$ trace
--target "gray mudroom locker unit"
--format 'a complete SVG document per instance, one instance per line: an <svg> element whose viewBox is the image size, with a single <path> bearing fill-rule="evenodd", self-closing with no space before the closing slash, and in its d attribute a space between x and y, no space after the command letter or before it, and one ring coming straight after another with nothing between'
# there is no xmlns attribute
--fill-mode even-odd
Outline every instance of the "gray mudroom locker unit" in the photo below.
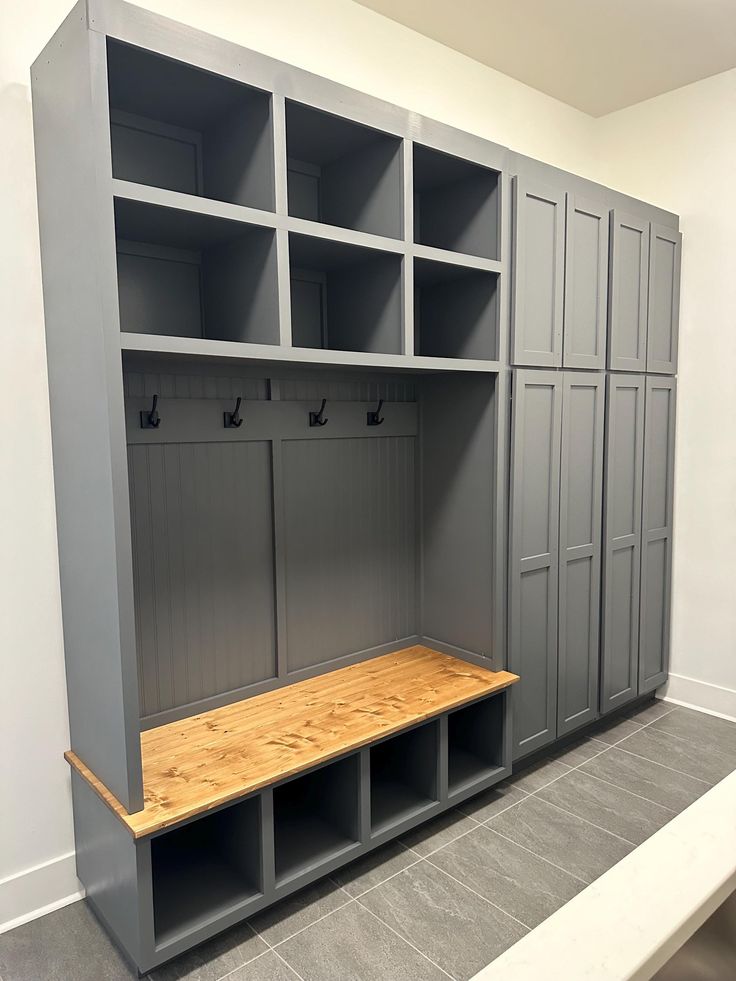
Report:
<svg viewBox="0 0 736 981"><path fill-rule="evenodd" d="M503 148L116 0L80 0L32 67L32 88L71 746L70 751L78 872L95 913L138 970L147 971L506 777L517 760L652 690L667 677L680 237L676 216Z"/></svg>

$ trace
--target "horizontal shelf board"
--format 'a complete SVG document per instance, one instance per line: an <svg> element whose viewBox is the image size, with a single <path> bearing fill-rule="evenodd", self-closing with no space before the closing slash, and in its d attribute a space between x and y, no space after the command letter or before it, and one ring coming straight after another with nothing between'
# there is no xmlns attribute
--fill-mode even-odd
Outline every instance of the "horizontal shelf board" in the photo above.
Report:
<svg viewBox="0 0 736 981"><path fill-rule="evenodd" d="M409 248L415 258L426 259L467 268L500 274L503 270L503 263L498 260L485 258L414 243Z"/></svg>
<svg viewBox="0 0 736 981"><path fill-rule="evenodd" d="M315 870L360 844L357 840L350 838L333 825L316 815L294 817L294 819L281 818L276 830L275 849L276 887L282 885L308 872Z"/></svg>
<svg viewBox="0 0 736 981"><path fill-rule="evenodd" d="M121 350L157 354L222 359L238 362L248 361L349 367L421 372L466 371L498 373L501 365L496 361L397 354L383 354L244 343L192 337L182 337L122 332L120 336Z"/></svg>
<svg viewBox="0 0 736 981"><path fill-rule="evenodd" d="M183 211L191 214L224 219L247 224L253 224L263 227L277 227L280 218L274 213L185 193L117 179L113 179L113 194L115 198Z"/></svg>
<svg viewBox="0 0 736 981"><path fill-rule="evenodd" d="M509 687L519 677L506 671L494 672L421 645L388 654L145 732L141 734L145 809L131 815L72 751L64 755L138 839L292 776L459 706Z"/></svg>
<svg viewBox="0 0 736 981"><path fill-rule="evenodd" d="M403 240L355 230L302 218L288 217L284 222L286 228L293 233L344 244L358 246L378 251L385 251L403 255L406 251L406 245Z"/></svg>
<svg viewBox="0 0 736 981"><path fill-rule="evenodd" d="M478 784L484 783L496 773L500 774L504 772L504 766L490 764L475 754L455 747L451 752L449 783L449 797L461 793Z"/></svg>
<svg viewBox="0 0 736 981"><path fill-rule="evenodd" d="M371 786L371 835L375 837L413 817L433 808L438 804L438 800L421 794L407 784L397 780L384 780Z"/></svg>

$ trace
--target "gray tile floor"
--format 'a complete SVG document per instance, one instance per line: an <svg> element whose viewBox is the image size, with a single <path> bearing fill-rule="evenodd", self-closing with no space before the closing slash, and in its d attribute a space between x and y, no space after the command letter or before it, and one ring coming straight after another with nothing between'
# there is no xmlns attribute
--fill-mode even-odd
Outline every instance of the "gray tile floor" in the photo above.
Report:
<svg viewBox="0 0 736 981"><path fill-rule="evenodd" d="M736 724L656 701L611 723L520 772L517 776L267 911L150 975L151 981L295 981L431 981L448 977L463 981L508 948L736 767ZM130 981L134 976L107 939L84 903L78 903L0 936L0 981Z"/></svg>

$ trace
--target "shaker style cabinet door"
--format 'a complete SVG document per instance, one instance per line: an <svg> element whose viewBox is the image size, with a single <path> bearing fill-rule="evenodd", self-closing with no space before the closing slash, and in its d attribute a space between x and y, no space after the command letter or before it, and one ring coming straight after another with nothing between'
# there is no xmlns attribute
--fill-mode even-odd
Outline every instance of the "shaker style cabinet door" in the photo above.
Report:
<svg viewBox="0 0 736 981"><path fill-rule="evenodd" d="M676 382L674 378L648 378L646 382L642 524L639 657L639 694L651 692L666 681L668 671L670 628L670 594L672 555L674 452Z"/></svg>
<svg viewBox="0 0 736 981"><path fill-rule="evenodd" d="M559 536L558 717L557 734L561 736L595 719L598 712L599 649L604 417L605 382L602 374L566 372L564 378L562 425Z"/></svg>
<svg viewBox="0 0 736 981"><path fill-rule="evenodd" d="M606 713L638 695L638 668L642 481L645 383L644 376L626 376L610 375L607 380L607 408L605 429L603 599L600 711Z"/></svg>
<svg viewBox="0 0 736 981"><path fill-rule="evenodd" d="M609 316L608 367L613 370L645 371L647 366L647 332L649 253L649 223L614 209L611 213L611 258L609 280Z"/></svg>
<svg viewBox="0 0 736 981"><path fill-rule="evenodd" d="M513 756L518 758L556 739L559 492L562 391L562 375L556 371L514 371L512 422L510 584L509 640L510 644L509 669L522 677L513 694Z"/></svg>
<svg viewBox="0 0 736 981"><path fill-rule="evenodd" d="M563 346L563 366L572 368L605 369L608 278L609 214L605 205L586 200L577 195L567 194L564 327Z"/></svg>
<svg viewBox="0 0 736 981"><path fill-rule="evenodd" d="M546 367L559 367L562 363L562 349L565 225L565 192L517 177L513 181L514 248L513 325L512 364Z"/></svg>
<svg viewBox="0 0 736 981"><path fill-rule="evenodd" d="M652 223L650 235L649 286L647 348L647 371L666 374L675 374L677 369L681 251L682 236L680 232Z"/></svg>

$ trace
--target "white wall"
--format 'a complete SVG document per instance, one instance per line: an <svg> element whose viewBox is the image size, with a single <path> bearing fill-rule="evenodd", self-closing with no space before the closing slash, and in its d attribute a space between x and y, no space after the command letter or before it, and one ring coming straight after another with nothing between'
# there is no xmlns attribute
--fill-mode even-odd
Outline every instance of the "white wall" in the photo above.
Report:
<svg viewBox="0 0 736 981"><path fill-rule="evenodd" d="M728 579L712 560L717 555L725 562L728 513L727 477L718 475L730 446L716 446L711 421L715 414L723 444L727 439L727 382L720 391L694 385L703 372L693 341L697 317L699 333L708 332L723 355L735 332L733 285L699 255L713 250L711 229L723 201L711 179L701 198L687 198L706 166L697 156L705 144L717 143L724 129L721 118L692 125L693 137L671 126L672 143L687 144L688 167L669 178L675 155L669 141L662 141L661 163L650 180L647 139L662 123L654 109L648 125L642 121L644 150L630 136L625 112L600 122L346 0L150 0L151 9L578 173L603 180L684 214L687 239L680 418L678 489L675 640L677 665L708 647L708 680L725 685L717 665L733 647L733 612L713 601L716 588L728 588ZM68 745L37 230L28 67L67 12L71 0L2 0L0 7L0 124L5 146L0 158L0 280L2 346L0 356L0 541L4 550L0 568L0 761L0 926L76 895L68 772L61 755ZM712 146L723 194L727 187L727 150ZM598 174L597 142L599 132L608 148L602 158L605 165ZM708 575L684 574L693 561ZM725 217L716 230L726 246ZM689 477L682 469L692 463L701 471ZM708 621L699 628L700 611L708 609ZM723 488L711 506L712 487ZM687 668L700 677L700 665ZM632 114L632 134L639 118ZM735 520L731 511L731 546Z"/></svg>
<svg viewBox="0 0 736 981"><path fill-rule="evenodd" d="M683 239L676 471L671 674L666 696L736 717L736 384L733 377L736 354L736 72L731 70L596 120L601 181L680 214Z"/></svg>

